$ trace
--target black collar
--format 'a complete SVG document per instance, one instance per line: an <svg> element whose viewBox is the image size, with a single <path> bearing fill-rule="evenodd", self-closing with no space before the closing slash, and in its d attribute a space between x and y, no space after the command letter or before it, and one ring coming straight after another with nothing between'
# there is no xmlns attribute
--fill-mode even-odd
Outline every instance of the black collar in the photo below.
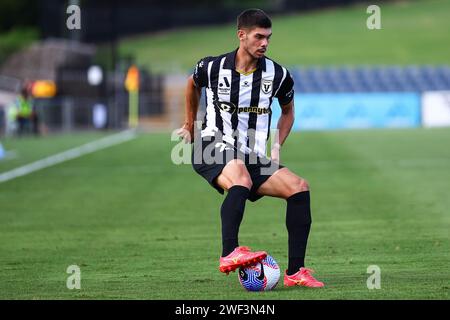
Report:
<svg viewBox="0 0 450 320"><path fill-rule="evenodd" d="M238 49L235 50L226 54L225 56L225 60L223 65L223 69L229 69L234 70L236 69L235 62L236 56ZM265 57L261 57L263 58L259 58L257 64L257 68L261 68L263 70L261 71L266 71L266 64Z"/></svg>

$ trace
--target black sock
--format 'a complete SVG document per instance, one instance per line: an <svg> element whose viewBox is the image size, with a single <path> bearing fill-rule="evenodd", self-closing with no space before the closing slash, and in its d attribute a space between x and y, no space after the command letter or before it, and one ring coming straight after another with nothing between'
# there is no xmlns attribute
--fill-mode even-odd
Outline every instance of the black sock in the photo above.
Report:
<svg viewBox="0 0 450 320"><path fill-rule="evenodd" d="M300 192L293 195L287 199L287 203L286 224L288 232L288 254L289 260L287 274L291 275L299 271L300 267L304 267L304 261L307 243L311 224L310 199L310 194L308 190L304 192Z"/></svg>
<svg viewBox="0 0 450 320"><path fill-rule="evenodd" d="M228 189L228 193L221 207L222 235L222 242L223 248L222 253L222 257L224 257L231 253L235 248L239 246L238 241L238 234L240 225L242 220L245 207L245 203L249 196L250 190L244 186L236 185Z"/></svg>

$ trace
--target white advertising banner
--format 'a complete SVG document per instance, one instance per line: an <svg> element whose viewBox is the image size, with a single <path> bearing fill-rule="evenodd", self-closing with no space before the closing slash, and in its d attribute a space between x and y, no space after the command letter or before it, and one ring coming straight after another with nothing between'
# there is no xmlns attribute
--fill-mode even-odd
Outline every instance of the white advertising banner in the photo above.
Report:
<svg viewBox="0 0 450 320"><path fill-rule="evenodd" d="M424 92L422 96L422 125L425 127L437 127L450 126L450 91L434 91L430 92Z"/></svg>

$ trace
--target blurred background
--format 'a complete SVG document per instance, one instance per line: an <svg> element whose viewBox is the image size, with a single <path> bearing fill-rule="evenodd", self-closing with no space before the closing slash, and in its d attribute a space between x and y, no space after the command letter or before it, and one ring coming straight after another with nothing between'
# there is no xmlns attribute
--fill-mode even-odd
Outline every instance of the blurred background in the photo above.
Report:
<svg viewBox="0 0 450 320"><path fill-rule="evenodd" d="M149 130L166 130L176 128L183 120L183 92L186 78L200 58L230 51L239 45L235 35L235 20L238 13L249 7L263 8L273 19L273 36L268 55L290 69L295 81L297 115L296 130L450 125L449 102L450 79L449 0L415 1L379 1L381 29L368 29L367 21L373 12L367 12L368 2L353 0L294 1L290 0L264 1L249 0L189 1L122 1L82 0L74 1L52 0L31 1L21 0L3 0L0 6L0 134L14 136L26 131L41 134L82 130L120 129L136 125ZM17 97L27 90L30 106L23 106ZM126 85L127 73L138 85L134 90L128 90ZM273 127L280 113L275 104ZM79 12L72 11L71 5L78 6Z"/></svg>
<svg viewBox="0 0 450 320"><path fill-rule="evenodd" d="M450 225L450 0L384 1L330 0L141 0L0 0L0 267L0 299L296 299L449 299ZM235 22L237 14L250 7L260 7L271 16L274 28L267 55L290 70L295 82L295 127L284 145L280 160L291 170L309 180L312 190L313 227L308 244L307 265L316 270L318 279L328 284L324 290L286 290L281 286L262 295L247 295L235 277L225 277L216 270L220 248L220 208L223 198L191 169L190 165L175 165L173 154L181 145L169 133L184 121L184 92L186 81L199 59L232 51L238 46ZM287 261L285 202L267 196L256 203L248 202L240 234L241 243L257 250L267 250L283 268ZM382 272L381 290L370 290L366 285L368 267L377 264ZM66 286L68 266L74 265L81 269L81 290L73 290ZM272 124L275 128L280 109L274 100ZM375 28L377 13L371 5L379 6L379 29ZM203 118L204 98L197 117Z"/></svg>

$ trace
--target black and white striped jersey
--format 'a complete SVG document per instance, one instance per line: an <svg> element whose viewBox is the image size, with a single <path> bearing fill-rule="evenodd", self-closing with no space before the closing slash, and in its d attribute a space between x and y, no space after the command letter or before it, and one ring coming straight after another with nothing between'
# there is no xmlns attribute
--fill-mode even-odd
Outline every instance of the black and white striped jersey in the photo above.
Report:
<svg viewBox="0 0 450 320"><path fill-rule="evenodd" d="M217 57L205 57L197 63L193 76L194 81L197 87L205 87L206 97L206 111L202 126L201 137L213 136L220 132L224 141L234 145L245 153L255 152L261 156L266 156L266 145L270 134L271 116L271 105L274 97L278 98L281 106L288 104L293 98L294 94L292 78L288 70L267 57L259 58L256 70L249 74L243 74L236 71L235 60L237 50Z"/></svg>

